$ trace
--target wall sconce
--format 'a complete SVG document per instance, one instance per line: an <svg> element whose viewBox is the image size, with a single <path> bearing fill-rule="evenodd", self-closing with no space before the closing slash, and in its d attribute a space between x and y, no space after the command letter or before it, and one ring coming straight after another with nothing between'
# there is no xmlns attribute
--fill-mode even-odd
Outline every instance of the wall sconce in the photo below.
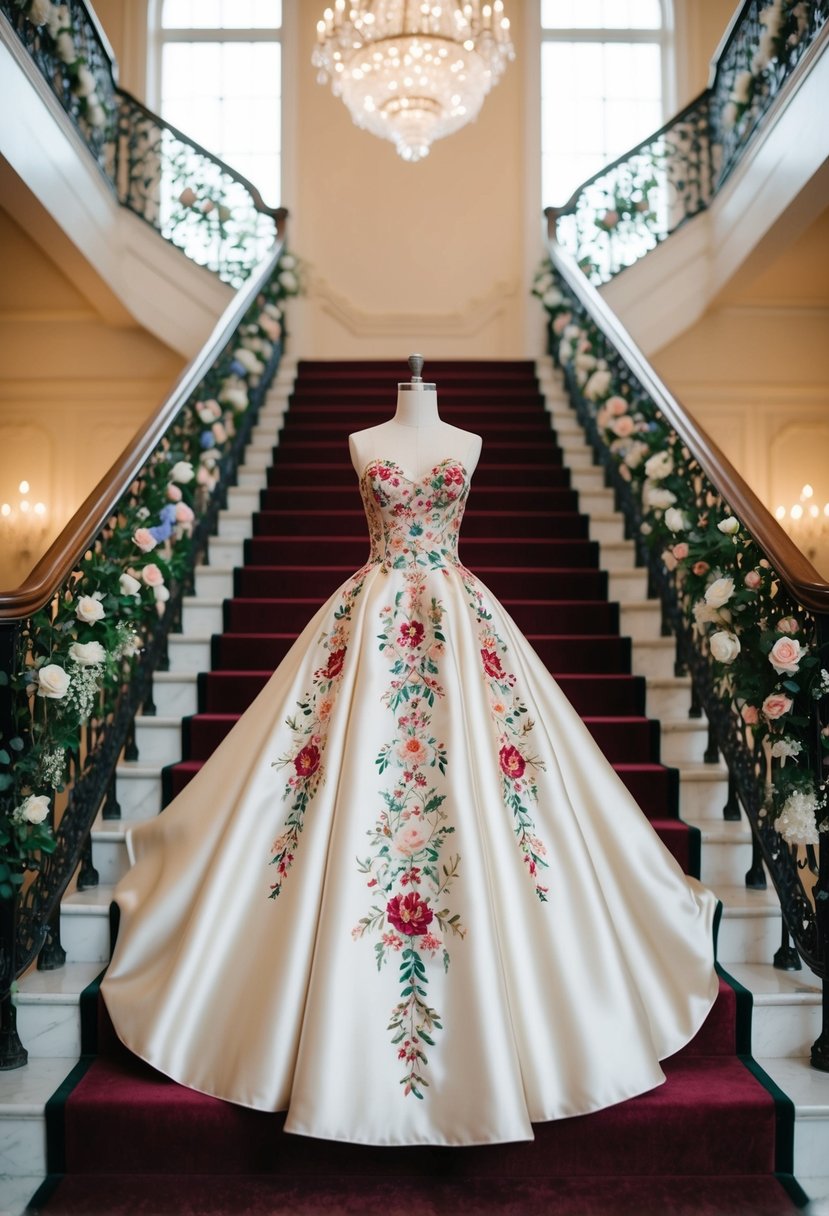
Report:
<svg viewBox="0 0 829 1216"><path fill-rule="evenodd" d="M775 516L797 545L814 564L820 550L829 542L829 501L821 508L814 500L815 496L813 487L807 483L801 489L799 500L788 509L782 505L776 507Z"/></svg>
<svg viewBox="0 0 829 1216"><path fill-rule="evenodd" d="M30 483L23 479L18 486L19 497L16 503L4 502L0 505L0 538L13 549L16 557L29 559L38 552L46 533L47 519L48 514L46 505L42 501L30 502Z"/></svg>

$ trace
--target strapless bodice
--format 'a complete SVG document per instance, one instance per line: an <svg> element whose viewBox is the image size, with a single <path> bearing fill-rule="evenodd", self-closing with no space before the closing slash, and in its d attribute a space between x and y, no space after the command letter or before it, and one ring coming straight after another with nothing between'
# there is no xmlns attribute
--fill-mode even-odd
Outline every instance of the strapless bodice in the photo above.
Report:
<svg viewBox="0 0 829 1216"><path fill-rule="evenodd" d="M415 566L437 569L458 564L457 540L470 483L463 462L448 456L434 466L423 478L416 480L408 477L396 462L388 459L373 459L366 466L359 482L367 518L371 544L370 562L383 565L387 569L403 569Z"/></svg>

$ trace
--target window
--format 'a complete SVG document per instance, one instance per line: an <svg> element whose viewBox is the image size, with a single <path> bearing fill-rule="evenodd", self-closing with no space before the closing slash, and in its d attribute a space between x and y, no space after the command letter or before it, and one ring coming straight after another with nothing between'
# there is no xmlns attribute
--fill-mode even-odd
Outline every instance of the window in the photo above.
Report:
<svg viewBox="0 0 829 1216"><path fill-rule="evenodd" d="M161 116L251 181L269 205L279 206L281 191L281 44L282 0L163 0L155 30L155 56L156 90Z"/></svg>
<svg viewBox="0 0 829 1216"><path fill-rule="evenodd" d="M541 76L542 206L564 204L579 184L663 124L668 93L665 84L669 32L663 0L541 0Z"/></svg>

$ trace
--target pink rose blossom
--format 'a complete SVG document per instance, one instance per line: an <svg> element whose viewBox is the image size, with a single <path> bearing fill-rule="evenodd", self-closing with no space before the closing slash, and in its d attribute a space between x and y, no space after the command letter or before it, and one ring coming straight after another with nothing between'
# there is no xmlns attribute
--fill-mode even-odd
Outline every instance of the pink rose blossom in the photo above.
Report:
<svg viewBox="0 0 829 1216"><path fill-rule="evenodd" d="M179 502L176 508L175 518L178 523L191 523L194 519L194 512L185 502Z"/></svg>
<svg viewBox="0 0 829 1216"><path fill-rule="evenodd" d="M762 583L762 577L757 570L749 570L744 577L744 583L747 588L754 590L758 589Z"/></svg>
<svg viewBox="0 0 829 1216"><path fill-rule="evenodd" d="M684 542L681 542L673 546L672 551L674 557L678 562L688 557L689 549L688 544Z"/></svg>
<svg viewBox="0 0 829 1216"><path fill-rule="evenodd" d="M791 710L793 703L790 698L781 693L773 693L766 697L762 704L761 709L765 717L769 720L776 720L780 718Z"/></svg>
<svg viewBox="0 0 829 1216"><path fill-rule="evenodd" d="M182 498L182 492L179 486L174 483L170 483L167 487L166 494L167 499L171 502L176 503L180 502Z"/></svg>
<svg viewBox="0 0 829 1216"><path fill-rule="evenodd" d="M769 660L777 674L793 674L798 671L800 662L806 651L798 640L786 636L777 640L769 653Z"/></svg>
<svg viewBox="0 0 829 1216"><path fill-rule="evenodd" d="M777 631L788 635L796 634L799 630L800 626L798 620L793 617L785 617L780 619L776 625Z"/></svg>
<svg viewBox="0 0 829 1216"><path fill-rule="evenodd" d="M148 553L156 547L157 542L148 529L143 527L137 529L133 536L133 540L137 547L144 553Z"/></svg>
<svg viewBox="0 0 829 1216"><path fill-rule="evenodd" d="M754 706L746 704L741 708L741 716L744 722L748 725L755 725L759 720L759 714L757 708Z"/></svg>
<svg viewBox="0 0 829 1216"><path fill-rule="evenodd" d="M710 567L709 563L701 560L694 563L692 567L692 571L695 575L700 576L704 575L709 571Z"/></svg>
<svg viewBox="0 0 829 1216"><path fill-rule="evenodd" d="M622 415L615 420L611 425L610 429L620 438L624 438L630 435L635 429L635 424L632 418L628 415Z"/></svg>
<svg viewBox="0 0 829 1216"><path fill-rule="evenodd" d="M142 572L142 578L145 584L150 587L158 587L162 585L164 581L164 577L162 572L156 564L150 563L143 568Z"/></svg>
<svg viewBox="0 0 829 1216"><path fill-rule="evenodd" d="M617 416L625 414L628 408L628 404L626 400L620 396L614 395L609 398L606 403L606 407L612 415Z"/></svg>

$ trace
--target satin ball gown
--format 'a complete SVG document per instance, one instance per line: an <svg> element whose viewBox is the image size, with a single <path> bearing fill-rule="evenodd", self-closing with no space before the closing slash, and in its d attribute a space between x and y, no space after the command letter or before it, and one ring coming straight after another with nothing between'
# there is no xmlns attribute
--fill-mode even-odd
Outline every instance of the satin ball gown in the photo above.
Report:
<svg viewBox="0 0 829 1216"><path fill-rule="evenodd" d="M132 868L117 886L121 930L102 991L118 1035L135 1054L185 1086L263 1111L286 1111L285 1131L316 1137L380 1145L463 1145L532 1139L532 1123L595 1111L653 1088L665 1080L659 1062L694 1037L717 995L712 939L717 899L682 873L519 628L489 590L459 562L456 544L470 482L462 463L449 455L418 481L389 459L370 460L360 480L371 545L368 561L319 608L265 687L202 769L162 814L128 832Z"/></svg>

